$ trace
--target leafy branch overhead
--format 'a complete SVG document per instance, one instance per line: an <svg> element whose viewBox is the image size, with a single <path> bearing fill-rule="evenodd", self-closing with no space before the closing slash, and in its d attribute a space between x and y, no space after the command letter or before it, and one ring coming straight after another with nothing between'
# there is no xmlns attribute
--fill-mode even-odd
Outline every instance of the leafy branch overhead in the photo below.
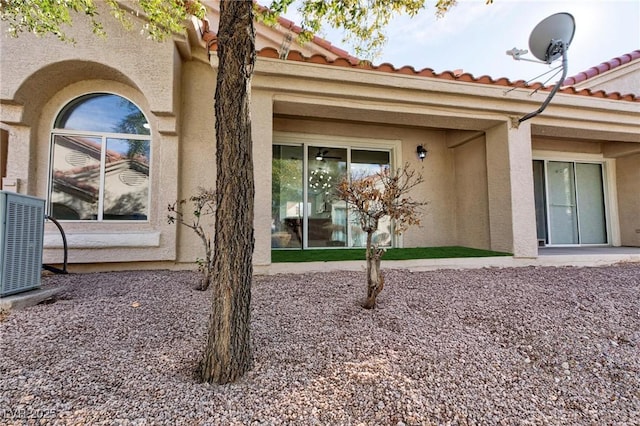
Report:
<svg viewBox="0 0 640 426"><path fill-rule="evenodd" d="M9 33L13 36L26 32L41 36L52 34L64 41L76 42L66 33L73 23L74 15L87 15L93 32L103 38L106 34L97 4L101 2L107 6L109 14L129 30L135 29L138 21L140 32L157 41L162 41L183 32L189 15L204 19L207 10L199 0L144 0L132 1L110 0L0 0L0 19L9 23ZM385 28L395 16L406 15L413 17L427 7L428 0L274 0L266 7L254 2L254 12L257 18L268 24L277 24L277 17L287 12L291 6L296 6L301 18L301 32L298 36L300 42L310 41L314 34L320 34L324 25L344 31L344 42L352 44L357 56L371 59L378 54L386 42ZM441 17L457 4L457 0L439 0L434 4L436 16ZM490 4L494 0L478 0Z"/></svg>
<svg viewBox="0 0 640 426"><path fill-rule="evenodd" d="M16 38L21 33L32 33L38 36L51 34L66 42L76 42L73 38L68 36L67 32L73 24L73 19L79 15L84 15L88 17L92 32L102 37L107 36L101 18L97 4L102 3L106 4L110 15L121 23L123 27L129 30L136 28L135 18L140 18L140 32L157 41L165 40L175 33L184 33L186 19L191 15L201 18L205 16L204 6L197 0L144 0L123 2L118 0L64 0L48 1L0 0L0 19L9 23L9 33Z"/></svg>

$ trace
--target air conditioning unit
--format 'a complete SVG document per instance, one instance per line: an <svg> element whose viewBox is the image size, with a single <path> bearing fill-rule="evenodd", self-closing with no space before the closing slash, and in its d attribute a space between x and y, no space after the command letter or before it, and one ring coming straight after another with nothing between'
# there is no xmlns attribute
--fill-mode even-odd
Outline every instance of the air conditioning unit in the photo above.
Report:
<svg viewBox="0 0 640 426"><path fill-rule="evenodd" d="M44 200L29 196L10 192L0 191L0 297L25 291L40 287L41 283L45 205Z"/></svg>

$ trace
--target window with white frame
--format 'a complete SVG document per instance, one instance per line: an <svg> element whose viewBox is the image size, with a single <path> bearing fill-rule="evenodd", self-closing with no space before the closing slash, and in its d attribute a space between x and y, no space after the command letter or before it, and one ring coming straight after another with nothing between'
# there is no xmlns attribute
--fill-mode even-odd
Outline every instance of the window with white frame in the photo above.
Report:
<svg viewBox="0 0 640 426"><path fill-rule="evenodd" d="M118 95L106 93L92 93L77 98L67 104L57 116L51 136L50 165L48 207L49 215L59 220L102 221L147 220L149 208L149 174L151 139L148 121L140 109L130 101Z"/></svg>

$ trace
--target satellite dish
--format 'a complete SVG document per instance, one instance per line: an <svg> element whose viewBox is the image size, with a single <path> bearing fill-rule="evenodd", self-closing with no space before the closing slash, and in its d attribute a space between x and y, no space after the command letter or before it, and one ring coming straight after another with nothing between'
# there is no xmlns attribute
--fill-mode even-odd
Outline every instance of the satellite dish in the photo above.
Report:
<svg viewBox="0 0 640 426"><path fill-rule="evenodd" d="M575 31L575 21L572 15L568 13L557 13L546 18L536 25L531 34L529 40L529 44L530 52L538 59L548 64L561 57L563 53L561 44L564 43L564 49L567 49L573 38Z"/></svg>
<svg viewBox="0 0 640 426"><path fill-rule="evenodd" d="M531 52L539 61L528 59L521 57L529 51L514 48L505 52L516 60L523 60L540 63L550 64L557 59L562 57L562 65L555 69L562 68L562 76L554 86L550 93L539 109L520 118L517 123L520 123L534 117L541 113L549 103L564 81L566 77L568 66L567 50L573 38L575 31L575 21L572 15L568 13L557 13L546 18L536 25L531 34L529 40L529 47Z"/></svg>

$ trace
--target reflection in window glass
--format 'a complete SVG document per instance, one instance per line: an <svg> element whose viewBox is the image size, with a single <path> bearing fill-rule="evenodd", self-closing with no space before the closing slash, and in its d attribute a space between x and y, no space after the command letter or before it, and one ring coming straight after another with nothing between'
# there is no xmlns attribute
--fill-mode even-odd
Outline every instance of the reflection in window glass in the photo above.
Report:
<svg viewBox="0 0 640 426"><path fill-rule="evenodd" d="M131 220L146 219L149 182L149 166L148 161L149 141L113 139L108 138L107 143L104 188L104 220Z"/></svg>
<svg viewBox="0 0 640 426"><path fill-rule="evenodd" d="M274 145L272 152L273 156L272 169L272 222L271 247L276 248L302 248L303 242L303 216L304 212L303 201L303 146L296 146Z"/></svg>
<svg viewBox="0 0 640 426"><path fill-rule="evenodd" d="M390 162L389 152L381 151L351 150L351 179L357 179L377 174L389 172ZM349 209L351 237L349 244L352 247L366 247L366 234L362 229L358 213L353 209ZM387 216L379 221L378 225L378 229L373 235L373 243L383 247L387 247L391 246L391 221Z"/></svg>
<svg viewBox="0 0 640 426"><path fill-rule="evenodd" d="M56 121L56 127L60 130L54 130L52 137L51 172L49 211L52 217L62 220L147 220L149 204L149 162L151 146L147 121L142 112L129 101L116 95L95 94L84 96L73 101L64 108ZM83 130L77 133L73 130Z"/></svg>
<svg viewBox="0 0 640 426"><path fill-rule="evenodd" d="M70 220L96 220L98 213L98 202L100 183L101 163L100 159L101 153L101 139L78 136L69 136L55 135L53 143L52 166L52 177L50 199L52 216L57 219Z"/></svg>
<svg viewBox="0 0 640 426"><path fill-rule="evenodd" d="M150 135L149 125L143 113L131 102L119 96L111 94L90 94L78 98L68 104L61 112L56 121L55 128L62 129L92 131L110 133L118 133L144 135Z"/></svg>
<svg viewBox="0 0 640 426"><path fill-rule="evenodd" d="M346 203L337 197L335 187L346 175L347 165L347 150L343 148L331 148L311 146L308 149L308 180L307 203L309 210L307 219L308 223L307 242L308 247L345 247L347 240L347 224Z"/></svg>

